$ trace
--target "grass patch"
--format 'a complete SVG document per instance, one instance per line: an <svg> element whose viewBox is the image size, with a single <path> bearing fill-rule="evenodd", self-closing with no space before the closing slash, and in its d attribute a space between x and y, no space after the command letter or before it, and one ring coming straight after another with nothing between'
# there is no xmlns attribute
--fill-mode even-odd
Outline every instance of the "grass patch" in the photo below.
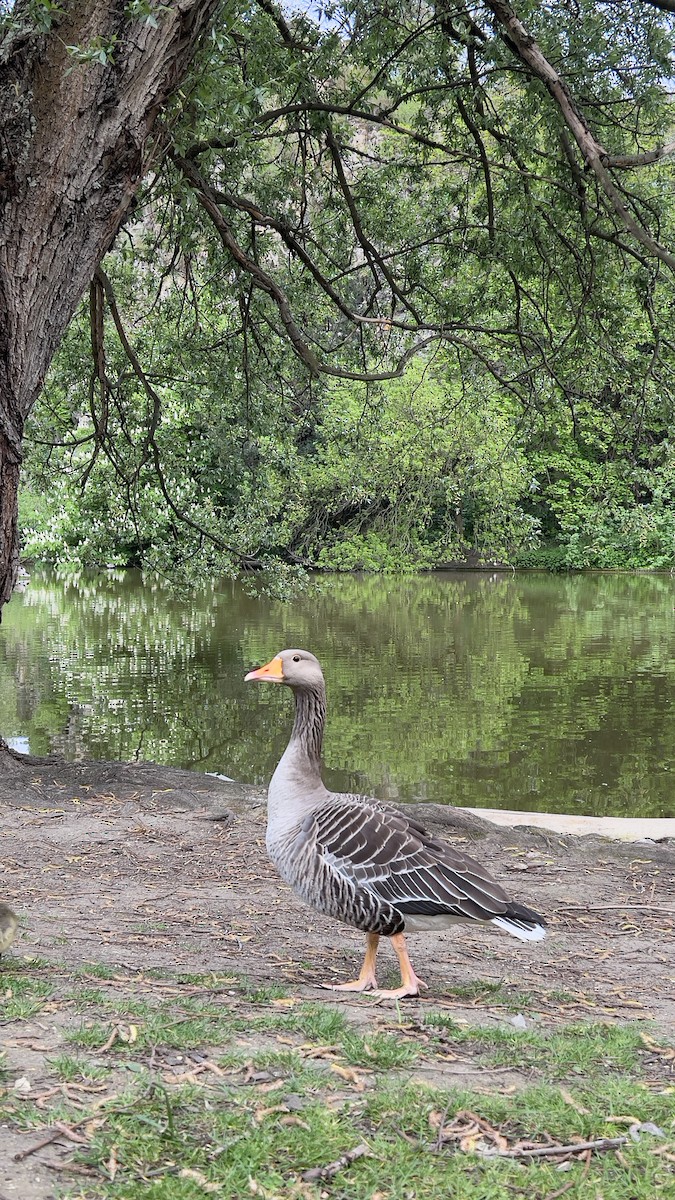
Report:
<svg viewBox="0 0 675 1200"><path fill-rule="evenodd" d="M0 982L0 1014L3 1021L22 1020L28 1019L39 1011L54 992L54 987L50 980L39 978L20 971L7 971L3 969L2 978Z"/></svg>
<svg viewBox="0 0 675 1200"><path fill-rule="evenodd" d="M408 1041L403 1042L391 1034L381 1032L362 1036L352 1031L347 1033L342 1039L342 1047L348 1062L355 1065L382 1069L403 1068L415 1062L418 1056L418 1050Z"/></svg>
<svg viewBox="0 0 675 1200"><path fill-rule="evenodd" d="M133 1021L133 1034L126 1031L129 1041L120 1035L111 1050L126 1056L161 1046L177 1050L193 1049L203 1046L219 1046L229 1041L236 1030L226 1014L218 1017L202 1015L174 1016L161 1011L154 1011L136 1025ZM66 1037L70 1044L96 1051L108 1042L115 1022L107 1024L97 1021L81 1025Z"/></svg>
<svg viewBox="0 0 675 1200"><path fill-rule="evenodd" d="M639 1063L639 1051L644 1048L639 1031L632 1026L601 1023L575 1023L554 1031L520 1031L503 1027L469 1027L459 1024L439 1013L427 1015L426 1024L444 1031L453 1043L473 1045L484 1054L485 1060L495 1066L513 1066L518 1069L534 1069L547 1079L562 1079L575 1074L584 1076L599 1073L632 1071Z"/></svg>
<svg viewBox="0 0 675 1200"><path fill-rule="evenodd" d="M656 1093L639 1080L646 1049L637 1026L587 1022L519 1031L507 1024L470 1026L439 1012L429 1012L422 1027L413 1020L397 1029L392 1009L361 1007L358 1028L348 1020L349 1009L333 1003L294 1003L281 989L252 987L246 980L212 974L186 977L152 989L152 975L116 975L116 989L94 986L99 976L88 967L77 978L60 966L38 976L24 969L4 976L5 1001L41 1007L48 998L55 1021L60 1002L62 1045L45 1061L51 1075L43 1097L13 1093L14 1072L0 1072L0 1123L31 1131L35 1143L60 1120L75 1126L85 1143L63 1141L59 1152L64 1163L95 1172L84 1178L63 1176L66 1195L89 1200L201 1200L211 1193L222 1200L258 1196L265 1200L317 1200L323 1191L332 1200L446 1200L544 1199L569 1183L568 1200L651 1200L672 1190L673 1164L660 1150L675 1155L672 1088L659 1079ZM597 1153L587 1164L574 1160L563 1175L555 1159L527 1163L485 1155L485 1136L454 1138L453 1123L480 1118L512 1147L520 1140L561 1143L626 1134L631 1121L650 1123L665 1135L643 1131L615 1152ZM449 1046L467 1058L473 1084L482 1063L529 1071L539 1082L520 1091L429 1089L416 1069L418 1057L442 1080ZM303 1183L302 1172L328 1164L364 1142L371 1152L339 1172L334 1180L313 1186ZM464 997L528 1009L521 993L481 984L463 988ZM96 1012L74 1030L73 999ZM87 1057L109 1044L99 1063ZM452 1132L439 1138L439 1124Z"/></svg>
<svg viewBox="0 0 675 1200"><path fill-rule="evenodd" d="M497 1005L505 1008L509 1011L518 1012L532 1008L533 998L531 994L499 982L472 981L466 983L448 987L447 993L456 999L465 1001L473 1005Z"/></svg>
<svg viewBox="0 0 675 1200"><path fill-rule="evenodd" d="M240 992L243 998L254 1004L264 1004L269 1003L276 999L285 999L288 995L288 991L285 987L278 985L259 986L246 979L242 979L237 981Z"/></svg>
<svg viewBox="0 0 675 1200"><path fill-rule="evenodd" d="M119 969L102 963L87 963L81 968L73 973L78 977L83 978L95 978L105 980L110 980L115 978L119 973Z"/></svg>
<svg viewBox="0 0 675 1200"><path fill-rule="evenodd" d="M106 1004L107 1000L106 994L100 989L92 987L82 987L66 993L65 992L64 999L73 1001L77 1011L84 1010L94 1007L102 1007Z"/></svg>
<svg viewBox="0 0 675 1200"><path fill-rule="evenodd" d="M416 1086L377 1085L365 1098L355 1092L352 1102L333 1104L330 1093L316 1094L317 1078L294 1075L290 1059L277 1062L277 1069L289 1071L276 1091L263 1093L258 1086L168 1089L155 1083L144 1084L119 1097L102 1111L105 1121L92 1131L89 1146L74 1151L76 1162L103 1173L87 1181L86 1196L102 1200L192 1200L210 1193L231 1200L252 1194L272 1198L320 1194L301 1187L301 1172L329 1163L365 1141L371 1153L337 1175L327 1194L345 1200L370 1200L375 1192L387 1200L413 1196L416 1200L504 1200L510 1194L543 1198L568 1182L571 1200L587 1200L601 1194L604 1200L648 1200L667 1191L672 1179L668 1162L654 1152L660 1142L648 1134L623 1146L621 1161L612 1152L594 1156L587 1167L576 1161L562 1178L554 1160L527 1163L486 1157L449 1142L438 1143L438 1119L449 1123L462 1111L477 1115L514 1145L519 1138L541 1142L551 1137L566 1145L572 1140L614 1136L624 1127L613 1123L603 1090L587 1090L588 1114L581 1113L562 1098L559 1090L542 1085L508 1097L461 1091L434 1091ZM654 1097L629 1081L621 1082L620 1108L666 1129L673 1113L669 1097ZM114 1182L105 1179L113 1155L117 1167Z"/></svg>
<svg viewBox="0 0 675 1200"><path fill-rule="evenodd" d="M246 1024L248 1030L259 1032L283 1031L296 1034L309 1040L319 1043L332 1043L342 1039L350 1027L343 1013L334 1007L315 1004L304 1004L281 1011L266 1011L252 1016Z"/></svg>
<svg viewBox="0 0 675 1200"><path fill-rule="evenodd" d="M87 1059L66 1054L61 1054L46 1060L47 1064L55 1075L64 1082L83 1081L88 1083L105 1080L109 1074L109 1068L91 1062Z"/></svg>

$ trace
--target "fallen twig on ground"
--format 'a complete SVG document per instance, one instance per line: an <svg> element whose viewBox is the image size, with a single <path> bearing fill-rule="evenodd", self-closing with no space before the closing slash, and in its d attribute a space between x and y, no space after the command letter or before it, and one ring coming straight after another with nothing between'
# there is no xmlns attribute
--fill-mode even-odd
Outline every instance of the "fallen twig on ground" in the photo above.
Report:
<svg viewBox="0 0 675 1200"><path fill-rule="evenodd" d="M566 1144L562 1144L552 1141L542 1146L523 1144L522 1140L510 1139L486 1120L470 1110L462 1110L456 1113L451 1124L444 1125L447 1110L442 1114L434 1110L429 1117L430 1127L439 1130L434 1148L439 1151L447 1141L458 1143L460 1151L477 1153L485 1157L497 1157L529 1160L545 1157L564 1157L585 1152L613 1150L627 1143L630 1139L623 1134L613 1138L606 1137Z"/></svg>
<svg viewBox="0 0 675 1200"><path fill-rule="evenodd" d="M591 905L569 903L560 906L558 911L565 912L575 910L587 912L614 911L623 911L627 912L638 911L644 911L656 913L663 913L669 915L675 916L675 908L657 906L650 904L613 904Z"/></svg>
<svg viewBox="0 0 675 1200"><path fill-rule="evenodd" d="M348 1167L361 1157L371 1155L370 1149L366 1144L362 1143L333 1162L323 1167L312 1168L302 1173L302 1180L306 1182L326 1181L331 1179L340 1171Z"/></svg>
<svg viewBox="0 0 675 1200"><path fill-rule="evenodd" d="M38 1142L14 1154L13 1159L17 1162L21 1161L62 1137L79 1144L87 1144L87 1140L79 1137L74 1131L90 1119L90 1114L88 1116L68 1126L62 1123L54 1123L51 1132Z"/></svg>
<svg viewBox="0 0 675 1200"><path fill-rule="evenodd" d="M623 1136L612 1138L600 1138L582 1142L564 1145L552 1144L548 1146L528 1148L516 1148L509 1150L499 1150L495 1152L497 1157L530 1159L537 1157L551 1157L574 1154L586 1151L603 1151L615 1149L627 1143L629 1139Z"/></svg>

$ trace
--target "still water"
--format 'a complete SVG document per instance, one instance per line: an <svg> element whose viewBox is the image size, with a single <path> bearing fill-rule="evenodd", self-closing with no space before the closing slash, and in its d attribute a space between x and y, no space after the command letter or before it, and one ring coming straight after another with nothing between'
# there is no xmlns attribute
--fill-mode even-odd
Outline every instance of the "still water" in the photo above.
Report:
<svg viewBox="0 0 675 1200"><path fill-rule="evenodd" d="M39 755L55 751L69 758L147 760L222 773L245 782L266 783L286 743L291 723L291 696L285 688L243 682L244 673L289 645L310 649L320 657L328 682L329 717L325 745L326 779L333 789L366 791L399 802L422 799L462 805L609 815L675 816L675 580L667 576L440 573L405 579L336 577L287 603L248 595L238 583L217 582L184 599L134 572L68 575L35 571L26 590L13 596L0 625L0 731L17 747Z"/></svg>

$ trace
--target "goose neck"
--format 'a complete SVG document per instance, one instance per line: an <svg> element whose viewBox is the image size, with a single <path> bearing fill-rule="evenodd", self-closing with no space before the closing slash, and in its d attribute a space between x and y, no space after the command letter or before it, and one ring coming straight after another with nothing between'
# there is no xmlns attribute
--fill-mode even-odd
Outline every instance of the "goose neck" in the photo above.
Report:
<svg viewBox="0 0 675 1200"><path fill-rule="evenodd" d="M268 790L268 826L267 841L269 850L290 829L295 831L299 817L327 794L321 775L321 763L320 759L325 716L325 691L322 687L311 691L295 689L295 719L289 743L271 779Z"/></svg>
<svg viewBox="0 0 675 1200"><path fill-rule="evenodd" d="M326 715L326 705L325 688L322 683L309 688L294 688L295 706L295 718L289 745L307 759L308 763L319 770Z"/></svg>

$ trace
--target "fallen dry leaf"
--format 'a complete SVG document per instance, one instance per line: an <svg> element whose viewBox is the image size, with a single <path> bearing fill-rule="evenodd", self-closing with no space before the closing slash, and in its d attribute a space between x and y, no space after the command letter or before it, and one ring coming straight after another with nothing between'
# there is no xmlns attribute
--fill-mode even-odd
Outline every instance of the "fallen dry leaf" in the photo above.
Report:
<svg viewBox="0 0 675 1200"><path fill-rule="evenodd" d="M366 1084L363 1076L365 1073L372 1074L372 1072L363 1070L360 1074L354 1068L343 1067L338 1064L331 1063L331 1070L342 1078L353 1084L356 1090L360 1092L364 1091Z"/></svg>
<svg viewBox="0 0 675 1200"><path fill-rule="evenodd" d="M256 1086L256 1091L264 1093L269 1093L279 1089L284 1086L285 1081L282 1079L278 1079L270 1082L265 1082L261 1083Z"/></svg>
<svg viewBox="0 0 675 1200"><path fill-rule="evenodd" d="M259 1124L263 1122L267 1117L276 1113L289 1113L289 1110L287 1106L282 1104L256 1110L254 1114L254 1120Z"/></svg>
<svg viewBox="0 0 675 1200"><path fill-rule="evenodd" d="M292 1126L299 1127L310 1133L311 1129L310 1125L298 1117L291 1115L287 1116L282 1116L279 1120L279 1124L283 1126Z"/></svg>
<svg viewBox="0 0 675 1200"><path fill-rule="evenodd" d="M588 1115L591 1111L578 1102L574 1098L568 1090L561 1086L559 1088L559 1092L563 1100L576 1111L579 1115Z"/></svg>
<svg viewBox="0 0 675 1200"><path fill-rule="evenodd" d="M654 1039L644 1032L640 1032L640 1039L649 1051L663 1058L667 1061L675 1061L675 1047L671 1046L663 1046L657 1043Z"/></svg>
<svg viewBox="0 0 675 1200"><path fill-rule="evenodd" d="M107 1117L96 1117L98 1118L93 1118L86 1123L84 1127L84 1133L87 1139L91 1139L96 1131L106 1123Z"/></svg>
<svg viewBox="0 0 675 1200"><path fill-rule="evenodd" d="M103 1046L101 1046L98 1052L100 1054L104 1053L111 1049L112 1047L118 1039L119 1035L118 1027L115 1025L112 1029L110 1034Z"/></svg>
<svg viewBox="0 0 675 1200"><path fill-rule="evenodd" d="M116 1151L117 1147L114 1144L111 1149L106 1169L109 1177L111 1181L114 1181L117 1173L118 1164L117 1162Z"/></svg>
<svg viewBox="0 0 675 1200"><path fill-rule="evenodd" d="M261 1200L279 1200L276 1194L266 1189L251 1176L249 1176L248 1183L249 1189L252 1194L261 1198Z"/></svg>
<svg viewBox="0 0 675 1200"><path fill-rule="evenodd" d="M209 1181L204 1174L197 1170L189 1168L183 1168L178 1173L178 1177L191 1180L196 1183L206 1192L210 1194L216 1193L222 1189L222 1185L217 1182Z"/></svg>

